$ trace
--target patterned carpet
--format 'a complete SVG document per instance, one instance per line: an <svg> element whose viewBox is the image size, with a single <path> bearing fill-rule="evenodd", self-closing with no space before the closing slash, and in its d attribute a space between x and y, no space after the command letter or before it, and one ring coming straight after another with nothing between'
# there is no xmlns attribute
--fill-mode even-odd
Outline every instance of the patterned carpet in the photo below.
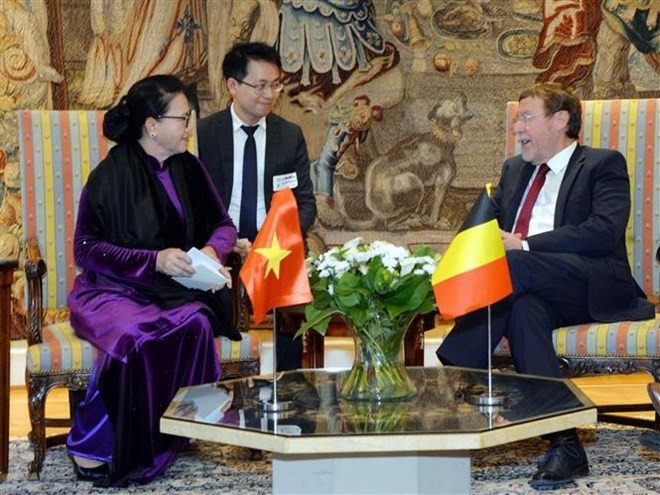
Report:
<svg viewBox="0 0 660 495"><path fill-rule="evenodd" d="M270 456L266 453L263 460L251 461L247 450L239 448L199 441L193 442L190 449L162 476L148 486L133 485L125 489L95 489L89 483L77 482L63 447L54 448L48 451L41 481L27 482L27 463L31 458L31 451L26 441L12 441L10 448L10 471L7 481L0 483L0 492L4 495L24 495L28 494L51 495L142 493L161 495L175 493L202 494L261 495L271 493ZM660 492L660 454L639 445L639 436L643 430L600 423L599 428L585 428L579 431L591 462L591 475L577 481L573 487L552 492L559 495L606 494L646 495ZM534 471L536 461L543 456L547 445L540 440L533 439L499 447L472 452L472 495L511 495L538 493L528 487L527 481Z"/></svg>

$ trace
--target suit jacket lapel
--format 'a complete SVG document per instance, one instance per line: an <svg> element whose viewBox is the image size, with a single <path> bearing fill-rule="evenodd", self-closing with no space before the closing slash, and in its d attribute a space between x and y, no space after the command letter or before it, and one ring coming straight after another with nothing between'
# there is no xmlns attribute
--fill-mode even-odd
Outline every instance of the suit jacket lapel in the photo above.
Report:
<svg viewBox="0 0 660 495"><path fill-rule="evenodd" d="M281 146L286 144L280 141L282 138L279 127L269 114L266 118L266 139L265 156L264 179L264 191L266 211L269 209L273 193L273 178L275 174L276 165L278 161L278 153Z"/></svg>
<svg viewBox="0 0 660 495"><path fill-rule="evenodd" d="M572 186L584 164L584 157L582 148L579 144L570 159L561 184L558 194L555 211L554 226L556 228L562 225L564 212L569 193L572 187Z"/></svg>
<svg viewBox="0 0 660 495"><path fill-rule="evenodd" d="M217 123L217 127L215 135L218 136L217 144L218 146L217 153L219 164L223 171L224 181L223 188L225 190L220 192L227 207L231 198L233 183L234 160L233 155L233 129L231 113L228 107L227 109L219 114Z"/></svg>

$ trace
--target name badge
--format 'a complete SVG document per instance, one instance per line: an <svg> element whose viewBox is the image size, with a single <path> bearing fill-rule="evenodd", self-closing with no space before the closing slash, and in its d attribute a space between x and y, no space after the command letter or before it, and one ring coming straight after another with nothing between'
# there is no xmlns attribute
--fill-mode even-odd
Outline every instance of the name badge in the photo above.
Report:
<svg viewBox="0 0 660 495"><path fill-rule="evenodd" d="M291 172L293 173L279 175L273 177L273 191L275 192L283 189L288 187L292 189L296 188L298 184L297 176L296 172Z"/></svg>

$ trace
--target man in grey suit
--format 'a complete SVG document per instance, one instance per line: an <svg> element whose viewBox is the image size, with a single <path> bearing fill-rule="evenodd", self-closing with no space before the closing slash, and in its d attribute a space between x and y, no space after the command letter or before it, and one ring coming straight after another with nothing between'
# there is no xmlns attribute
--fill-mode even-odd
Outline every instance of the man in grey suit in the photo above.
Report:
<svg viewBox="0 0 660 495"><path fill-rule="evenodd" d="M630 186L625 158L617 151L591 148L577 143L581 123L581 108L579 100L569 89L545 82L521 93L513 129L522 147L522 154L506 161L492 202L501 230L513 285L513 294L491 307L491 326L493 347L504 335L509 341L514 364L518 372L545 376L562 377L552 340L552 330L560 326L596 321L638 320L654 318L654 308L632 277L626 253L625 232L631 209ZM548 490L563 487L574 478L588 474L588 461L574 429L545 436L552 445L529 484L535 488ZM457 318L455 326L437 351L438 358L445 364L483 368L492 349L487 349L487 310L483 309Z"/></svg>
<svg viewBox="0 0 660 495"><path fill-rule="evenodd" d="M271 112L283 88L280 56L276 49L264 43L237 43L224 57L222 68L228 91L233 99L230 107L200 120L198 126L198 136L200 159L206 167L232 219L239 230L235 251L242 255L247 254L255 237L265 218L274 192L287 187L291 187L297 202L301 229L304 235L314 222L316 215L316 206L310 174L310 165L305 141L301 128ZM278 369L296 368L299 363L299 341L279 345L282 336L278 332Z"/></svg>

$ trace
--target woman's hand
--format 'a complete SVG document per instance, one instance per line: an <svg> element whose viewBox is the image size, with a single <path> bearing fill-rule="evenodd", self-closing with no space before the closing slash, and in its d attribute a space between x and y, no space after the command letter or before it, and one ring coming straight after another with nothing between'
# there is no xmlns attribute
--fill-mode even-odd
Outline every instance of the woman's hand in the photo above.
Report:
<svg viewBox="0 0 660 495"><path fill-rule="evenodd" d="M213 294L214 293L219 290L220 290L225 287L226 287L231 290L232 286L232 280L231 275L229 271L226 267L222 266L221 266L220 270L219 268L220 273L228 279L227 283L223 286L217 286L212 289Z"/></svg>
<svg viewBox="0 0 660 495"><path fill-rule="evenodd" d="M224 267L217 256L215 249L210 246L205 246L200 250L208 256L213 259L221 265L219 272L229 280L225 286L218 286L213 288L212 291L214 293L219 290L226 286L230 289L232 288L232 282L231 275L228 269Z"/></svg>
<svg viewBox="0 0 660 495"><path fill-rule="evenodd" d="M156 271L169 276L190 276L194 275L195 271L192 265L192 261L188 255L182 250L178 248L168 248L158 252L156 260Z"/></svg>

